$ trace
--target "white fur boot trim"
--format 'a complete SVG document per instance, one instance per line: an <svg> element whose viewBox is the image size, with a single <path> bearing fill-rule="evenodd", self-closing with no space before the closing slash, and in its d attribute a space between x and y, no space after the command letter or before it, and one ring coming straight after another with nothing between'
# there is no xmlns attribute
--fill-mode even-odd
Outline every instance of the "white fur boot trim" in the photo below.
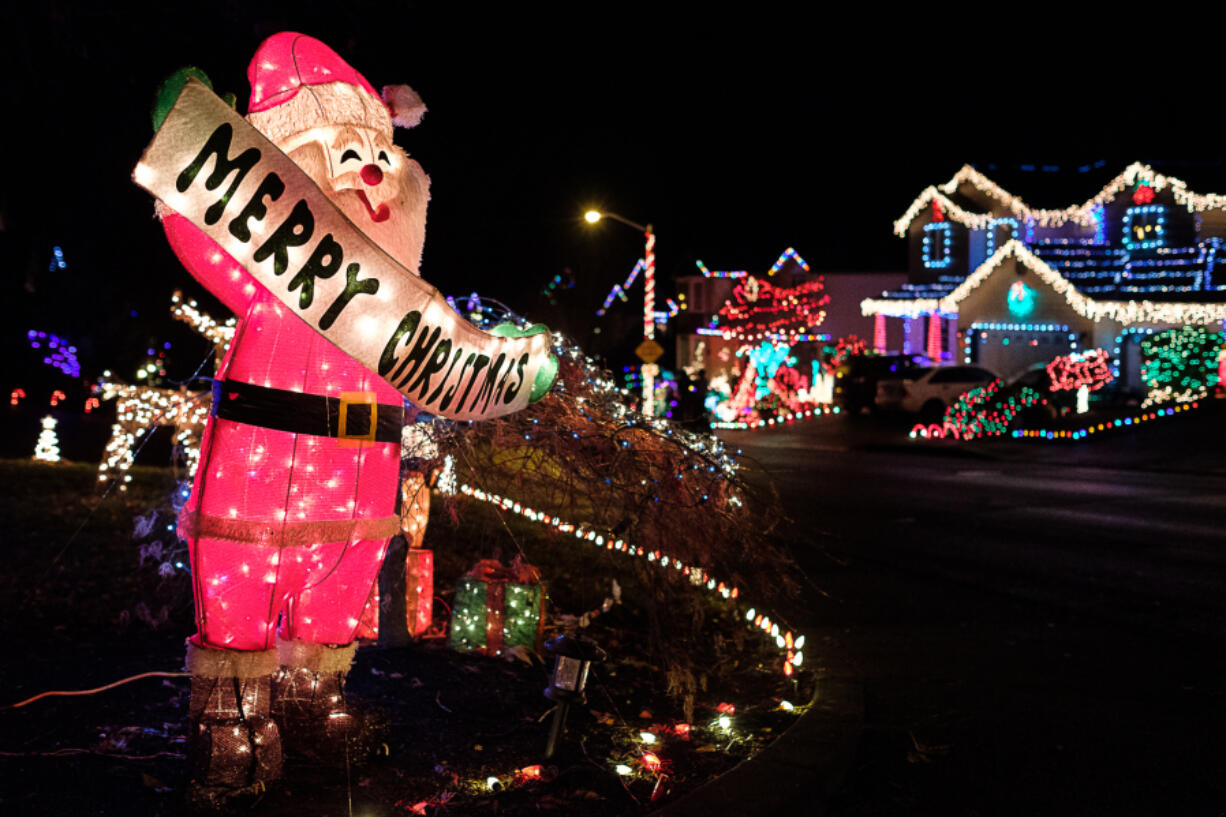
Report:
<svg viewBox="0 0 1226 817"><path fill-rule="evenodd" d="M352 665L358 646L356 642L347 645L337 646L313 643L301 640L284 640L278 639L276 652L283 667L294 669L307 669L320 674L339 673L347 673Z"/></svg>
<svg viewBox="0 0 1226 817"><path fill-rule="evenodd" d="M186 669L193 675L212 678L229 678L250 679L270 675L278 669L278 656L276 650L246 651L209 648L200 647L189 642L186 661Z"/></svg>

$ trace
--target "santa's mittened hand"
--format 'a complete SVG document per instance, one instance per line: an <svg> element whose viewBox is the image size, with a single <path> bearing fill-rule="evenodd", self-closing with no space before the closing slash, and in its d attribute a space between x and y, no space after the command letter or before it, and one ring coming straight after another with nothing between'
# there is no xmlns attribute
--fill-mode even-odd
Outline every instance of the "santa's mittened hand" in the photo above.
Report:
<svg viewBox="0 0 1226 817"><path fill-rule="evenodd" d="M213 91L213 85L205 72L193 66L189 66L180 69L165 80L157 91L152 112L153 127L156 132L162 125L185 85L189 77L196 79ZM236 108L236 96L232 93L227 93L221 98L232 108Z"/></svg>

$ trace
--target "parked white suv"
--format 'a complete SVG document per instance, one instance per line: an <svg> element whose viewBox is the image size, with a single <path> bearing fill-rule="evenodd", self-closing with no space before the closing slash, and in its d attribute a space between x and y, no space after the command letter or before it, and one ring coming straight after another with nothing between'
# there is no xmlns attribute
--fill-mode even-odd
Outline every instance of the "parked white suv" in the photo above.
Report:
<svg viewBox="0 0 1226 817"><path fill-rule="evenodd" d="M885 410L899 410L919 414L924 421L939 422L944 415L946 407L958 398L962 393L996 379L998 375L977 366L960 365L911 370L904 378L879 381L875 403L878 408Z"/></svg>

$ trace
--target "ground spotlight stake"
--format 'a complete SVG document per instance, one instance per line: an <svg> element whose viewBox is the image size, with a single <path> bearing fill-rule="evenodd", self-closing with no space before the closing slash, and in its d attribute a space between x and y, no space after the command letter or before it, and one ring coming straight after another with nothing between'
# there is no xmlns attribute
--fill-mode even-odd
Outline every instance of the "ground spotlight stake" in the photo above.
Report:
<svg viewBox="0 0 1226 817"><path fill-rule="evenodd" d="M606 654L598 645L589 640L563 634L555 637L546 643L545 651L555 657L555 666L548 686L543 694L557 704L551 723L545 753L545 759L551 759L557 748L558 741L564 730L566 716L571 704L583 704L586 700L584 690L591 665L605 660Z"/></svg>

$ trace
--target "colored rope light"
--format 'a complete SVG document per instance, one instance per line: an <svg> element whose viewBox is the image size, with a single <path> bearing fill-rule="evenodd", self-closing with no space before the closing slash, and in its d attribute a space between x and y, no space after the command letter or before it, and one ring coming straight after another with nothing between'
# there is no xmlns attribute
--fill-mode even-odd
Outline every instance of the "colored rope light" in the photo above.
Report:
<svg viewBox="0 0 1226 817"><path fill-rule="evenodd" d="M603 303L601 308L596 311L597 316L602 316L605 314L615 298L617 298L624 302L627 301L626 293L636 280L640 272L644 269L645 263L641 258L635 265L625 280L622 284L615 284Z"/></svg>
<svg viewBox="0 0 1226 817"><path fill-rule="evenodd" d="M1200 401L1194 401L1138 414L1123 418L1117 418L1104 422L1092 423L1075 429L1019 429L1012 432L1013 438L1024 439L1072 441L1084 439L1097 434L1119 430L1170 417L1200 407Z"/></svg>
<svg viewBox="0 0 1226 817"><path fill-rule="evenodd" d="M816 406L812 408L797 412L789 413L753 422L732 422L716 421L710 423L710 428L728 430L757 430L787 424L791 424L797 421L825 416L838 415L841 410L839 406Z"/></svg>
<svg viewBox="0 0 1226 817"><path fill-rule="evenodd" d="M791 247L787 247L768 271L767 273L768 277L774 276L789 260L795 261L800 268L807 272L811 272L809 264Z"/></svg>
<svg viewBox="0 0 1226 817"><path fill-rule="evenodd" d="M644 234L646 240L643 270L644 278L644 339L650 339L654 338L655 323L654 318L655 289L655 253L654 249L656 238L654 233L649 230Z"/></svg>
<svg viewBox="0 0 1226 817"><path fill-rule="evenodd" d="M744 270L730 271L710 271L701 260L697 260L696 264L704 277L711 278L744 278L748 276L748 272Z"/></svg>
<svg viewBox="0 0 1226 817"><path fill-rule="evenodd" d="M557 295L556 293L559 288L566 289L573 289L575 285L574 277L569 268L565 268L563 272L552 277L541 290L541 294L548 300L551 305L557 305Z"/></svg>
<svg viewBox="0 0 1226 817"><path fill-rule="evenodd" d="M573 534L576 539L590 543L595 547L641 559L670 574L686 578L692 585L703 587L715 598L729 601L738 599L740 593L736 586L718 579L699 566L685 564L679 559L659 550L649 551L612 535L599 533L591 528L565 521L558 517L534 509L514 500L461 483L458 490L464 495L495 506L556 530L563 534ZM803 663L804 635L796 636L751 607L747 612L746 619L751 625L767 634L779 648L784 657L781 666L784 674L789 675Z"/></svg>

